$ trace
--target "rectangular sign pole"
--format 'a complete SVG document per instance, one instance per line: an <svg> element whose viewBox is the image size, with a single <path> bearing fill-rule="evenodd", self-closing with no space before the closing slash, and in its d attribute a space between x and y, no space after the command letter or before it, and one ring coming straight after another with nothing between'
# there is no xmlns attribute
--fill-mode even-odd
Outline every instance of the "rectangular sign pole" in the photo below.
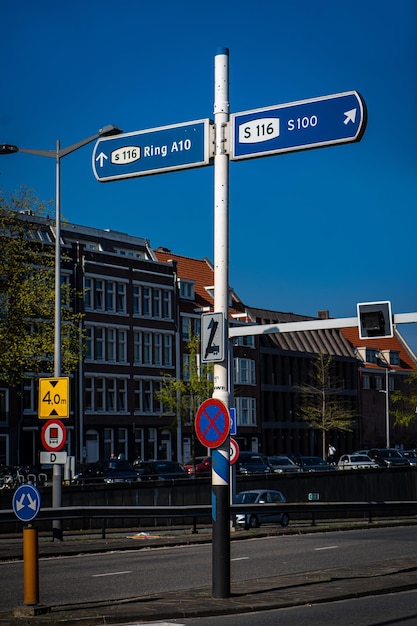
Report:
<svg viewBox="0 0 417 626"><path fill-rule="evenodd" d="M214 363L214 386L213 397L221 400L228 409L229 407L228 374L228 300L229 278L229 157L226 152L225 139L225 131L229 118L229 49L223 49L215 58L215 86L214 109L216 139L214 165L214 310L222 314L224 329L221 335L223 343L222 361ZM213 530L212 553L212 595L216 598L230 598L230 487L229 464L230 445L228 436L223 444L213 450L212 491L212 514Z"/></svg>

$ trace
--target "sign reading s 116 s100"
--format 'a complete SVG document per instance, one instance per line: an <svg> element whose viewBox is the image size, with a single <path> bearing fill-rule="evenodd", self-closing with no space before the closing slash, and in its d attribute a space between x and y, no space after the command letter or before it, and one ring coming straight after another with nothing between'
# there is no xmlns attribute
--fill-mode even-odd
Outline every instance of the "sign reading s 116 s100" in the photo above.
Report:
<svg viewBox="0 0 417 626"><path fill-rule="evenodd" d="M213 154L210 148L213 143L209 141L211 124L209 119L203 119L184 123L100 138L97 142L93 151L92 160L93 173L98 181L102 182L153 174L208 165Z"/></svg>
<svg viewBox="0 0 417 626"><path fill-rule="evenodd" d="M366 127L366 106L360 95L356 91L352 91L317 98L232 114L231 119L232 138L231 159L235 160L272 155L286 152L302 150L358 141L361 139Z"/></svg>

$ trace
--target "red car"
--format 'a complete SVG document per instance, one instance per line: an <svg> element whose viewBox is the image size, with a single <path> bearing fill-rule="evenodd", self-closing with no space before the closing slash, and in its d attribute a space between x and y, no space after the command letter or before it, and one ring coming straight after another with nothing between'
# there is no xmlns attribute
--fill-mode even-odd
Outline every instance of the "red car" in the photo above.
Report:
<svg viewBox="0 0 417 626"><path fill-rule="evenodd" d="M187 471L191 476L207 476L211 474L212 465L212 461L211 456L206 456L202 457L195 457L194 462L192 458L183 464Z"/></svg>

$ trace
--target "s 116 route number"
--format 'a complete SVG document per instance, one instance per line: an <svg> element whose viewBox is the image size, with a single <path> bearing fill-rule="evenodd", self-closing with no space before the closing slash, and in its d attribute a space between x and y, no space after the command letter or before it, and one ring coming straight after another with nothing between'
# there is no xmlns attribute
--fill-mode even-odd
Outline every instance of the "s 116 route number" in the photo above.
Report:
<svg viewBox="0 0 417 626"><path fill-rule="evenodd" d="M280 118L259 118L239 126L238 135L239 143L249 144L258 143L274 139L280 136ZM318 118L315 114L310 116L305 116L287 120L287 131L301 130L317 126L318 122Z"/></svg>

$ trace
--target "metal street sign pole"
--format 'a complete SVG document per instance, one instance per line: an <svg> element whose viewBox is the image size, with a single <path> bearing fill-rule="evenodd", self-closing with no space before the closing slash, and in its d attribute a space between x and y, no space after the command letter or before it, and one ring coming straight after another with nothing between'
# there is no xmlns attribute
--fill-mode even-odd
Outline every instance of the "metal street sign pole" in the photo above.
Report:
<svg viewBox="0 0 417 626"><path fill-rule="evenodd" d="M214 388L213 397L221 400L229 409L228 372L228 299L229 277L229 159L225 145L225 130L229 120L229 49L223 49L215 58L215 73L214 78L215 88L214 105L215 135L216 139L214 165L214 310L222 315L225 330L221 335L223 342L222 361L214 363ZM223 444L213 450L212 489L212 514L213 530L212 553L212 595L216 598L230 598L230 480L229 463L230 445L228 436Z"/></svg>

